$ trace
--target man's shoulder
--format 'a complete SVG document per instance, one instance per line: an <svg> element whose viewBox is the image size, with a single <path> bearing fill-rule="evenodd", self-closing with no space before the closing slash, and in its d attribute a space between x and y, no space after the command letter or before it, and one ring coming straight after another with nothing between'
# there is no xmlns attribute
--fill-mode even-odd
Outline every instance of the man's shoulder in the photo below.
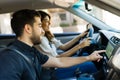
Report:
<svg viewBox="0 0 120 80"><path fill-rule="evenodd" d="M5 48L0 49L0 54L1 56L0 57L3 56L1 57L5 56L3 57L8 56L17 56L16 52L15 52L11 50L10 51L7 47Z"/></svg>

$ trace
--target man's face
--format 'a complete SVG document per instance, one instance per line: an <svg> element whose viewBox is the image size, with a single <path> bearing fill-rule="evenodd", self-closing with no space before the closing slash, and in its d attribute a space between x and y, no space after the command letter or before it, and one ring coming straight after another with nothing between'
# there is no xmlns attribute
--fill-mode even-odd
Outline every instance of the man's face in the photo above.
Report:
<svg viewBox="0 0 120 80"><path fill-rule="evenodd" d="M42 27L42 25L40 17L35 17L35 21L32 28L33 28L32 31L31 41L32 41L34 45L42 43L41 42L41 37L44 36L45 33Z"/></svg>

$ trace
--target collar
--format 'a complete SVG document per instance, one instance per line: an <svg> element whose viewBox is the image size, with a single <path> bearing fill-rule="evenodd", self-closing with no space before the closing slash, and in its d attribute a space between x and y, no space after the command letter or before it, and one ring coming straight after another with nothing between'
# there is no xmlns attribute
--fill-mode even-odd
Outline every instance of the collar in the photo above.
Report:
<svg viewBox="0 0 120 80"><path fill-rule="evenodd" d="M15 41L11 43L11 44L17 48L17 49L21 51L21 50L26 52L30 51L30 52L34 50L34 48L25 43L21 41L16 39Z"/></svg>

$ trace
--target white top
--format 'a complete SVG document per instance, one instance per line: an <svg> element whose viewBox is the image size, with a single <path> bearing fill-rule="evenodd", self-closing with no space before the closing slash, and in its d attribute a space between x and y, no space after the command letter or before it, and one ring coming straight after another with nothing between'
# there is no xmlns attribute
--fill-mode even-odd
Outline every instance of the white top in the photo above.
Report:
<svg viewBox="0 0 120 80"><path fill-rule="evenodd" d="M40 45L39 45L44 52L48 53L48 55L57 56L58 55L57 50L58 47L62 45L62 44L59 39L58 41L56 38L54 38L50 41L53 41L50 43L48 39L46 39L48 38L44 36L43 38L42 36L41 43Z"/></svg>

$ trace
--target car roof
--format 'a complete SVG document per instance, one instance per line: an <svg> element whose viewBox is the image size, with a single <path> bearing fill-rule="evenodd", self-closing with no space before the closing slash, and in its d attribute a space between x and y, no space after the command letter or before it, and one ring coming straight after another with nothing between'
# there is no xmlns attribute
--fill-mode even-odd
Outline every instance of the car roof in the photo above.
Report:
<svg viewBox="0 0 120 80"><path fill-rule="evenodd" d="M13 12L17 10L24 9L43 9L46 8L44 9L50 8L54 8L58 7L58 6L54 4L53 0L0 0L0 13L4 13Z"/></svg>
<svg viewBox="0 0 120 80"><path fill-rule="evenodd" d="M67 4L67 9L70 5L72 6L70 3L69 5L69 0L0 0L0 13L4 13L13 12L17 10L24 9L41 9L54 8L58 8L60 7L65 8ZM120 6L120 1L118 0L83 0L86 1L88 3L92 4L99 7L107 10L111 12L120 16L120 8L119 4ZM72 3L72 1L75 2L78 0L70 0Z"/></svg>

